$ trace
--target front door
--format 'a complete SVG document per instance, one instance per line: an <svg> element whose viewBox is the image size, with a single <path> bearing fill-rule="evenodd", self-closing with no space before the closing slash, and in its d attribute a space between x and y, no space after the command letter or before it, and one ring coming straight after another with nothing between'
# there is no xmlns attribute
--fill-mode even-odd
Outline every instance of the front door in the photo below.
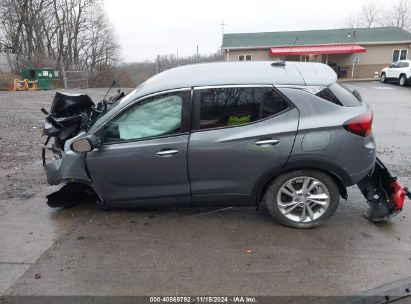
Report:
<svg viewBox="0 0 411 304"><path fill-rule="evenodd" d="M386 70L386 77L389 78L397 78L398 66L398 62L396 62L392 64L388 67L390 68Z"/></svg>
<svg viewBox="0 0 411 304"><path fill-rule="evenodd" d="M93 182L108 206L119 207L137 205L152 205L158 203L184 204L190 202L190 190L187 171L187 147L189 135L189 122L184 114L190 106L191 91L187 90L155 95L136 102L118 114L104 126L103 144L91 152L87 154L87 166Z"/></svg>
<svg viewBox="0 0 411 304"><path fill-rule="evenodd" d="M216 205L223 204L249 205L255 203L255 185L269 175L281 169L285 164L291 152L298 125L299 113L273 86L228 86L230 87L198 88L194 89L193 130L190 137L188 162L193 203L199 204L212 202Z"/></svg>

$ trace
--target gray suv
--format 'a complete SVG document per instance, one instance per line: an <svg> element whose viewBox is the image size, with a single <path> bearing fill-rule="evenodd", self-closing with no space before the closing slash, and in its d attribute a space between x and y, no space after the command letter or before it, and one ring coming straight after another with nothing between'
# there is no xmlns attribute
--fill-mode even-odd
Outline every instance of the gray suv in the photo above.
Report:
<svg viewBox="0 0 411 304"><path fill-rule="evenodd" d="M48 149L53 151L57 160L49 162L43 150L44 167L50 184L65 183L60 190L48 196L48 204L53 207L67 206L92 194L103 208L114 208L171 206L258 206L263 203L278 222L285 225L302 228L314 227L322 223L336 211L341 197L347 198L346 187L358 184L372 207L367 217L380 221L402 208L393 198L398 193L391 184L395 180L386 171L387 185L383 190L380 182L375 182L375 172L387 169L381 164L376 171L376 152L372 126L372 111L361 99L358 93L349 91L336 83L336 73L326 65L317 63L283 62L241 62L200 64L174 68L156 75L126 95L120 92L108 100L104 100L95 105L87 95L72 95L56 94L50 112L41 109L47 114L44 133L55 142ZM388 192L392 197L390 205L381 195ZM406 191L400 187L403 202Z"/></svg>

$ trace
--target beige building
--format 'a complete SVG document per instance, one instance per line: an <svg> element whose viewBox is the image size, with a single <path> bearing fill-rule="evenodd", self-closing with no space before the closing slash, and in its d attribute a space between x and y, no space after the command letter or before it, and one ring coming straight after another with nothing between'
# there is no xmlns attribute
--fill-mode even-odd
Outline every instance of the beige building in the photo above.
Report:
<svg viewBox="0 0 411 304"><path fill-rule="evenodd" d="M222 48L227 61L276 60L320 62L330 65L340 77L369 78L380 72L382 68L395 61L405 59L411 59L411 32L395 27L380 27L378 28L354 28L322 30L254 33L240 33L224 34Z"/></svg>

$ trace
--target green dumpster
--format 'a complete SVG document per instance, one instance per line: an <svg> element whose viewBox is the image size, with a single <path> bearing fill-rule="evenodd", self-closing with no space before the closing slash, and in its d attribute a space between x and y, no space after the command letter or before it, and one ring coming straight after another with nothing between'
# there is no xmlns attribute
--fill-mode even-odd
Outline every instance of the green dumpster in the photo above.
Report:
<svg viewBox="0 0 411 304"><path fill-rule="evenodd" d="M54 87L54 80L59 77L58 76L58 71L52 68L42 67L37 67L39 68L26 69L22 69L21 71L21 75L22 79L35 80L38 82L37 86L39 90L46 90L53 89Z"/></svg>

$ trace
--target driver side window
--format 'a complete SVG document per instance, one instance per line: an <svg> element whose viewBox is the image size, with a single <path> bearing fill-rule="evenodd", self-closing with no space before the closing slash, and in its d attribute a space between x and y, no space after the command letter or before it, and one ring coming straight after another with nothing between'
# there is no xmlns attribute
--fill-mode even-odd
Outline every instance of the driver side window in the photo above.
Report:
<svg viewBox="0 0 411 304"><path fill-rule="evenodd" d="M184 100L191 97L189 91L175 92L153 96L136 103L115 117L105 125L105 143L110 143L151 138L156 137L177 134L181 132L182 120L182 112Z"/></svg>

